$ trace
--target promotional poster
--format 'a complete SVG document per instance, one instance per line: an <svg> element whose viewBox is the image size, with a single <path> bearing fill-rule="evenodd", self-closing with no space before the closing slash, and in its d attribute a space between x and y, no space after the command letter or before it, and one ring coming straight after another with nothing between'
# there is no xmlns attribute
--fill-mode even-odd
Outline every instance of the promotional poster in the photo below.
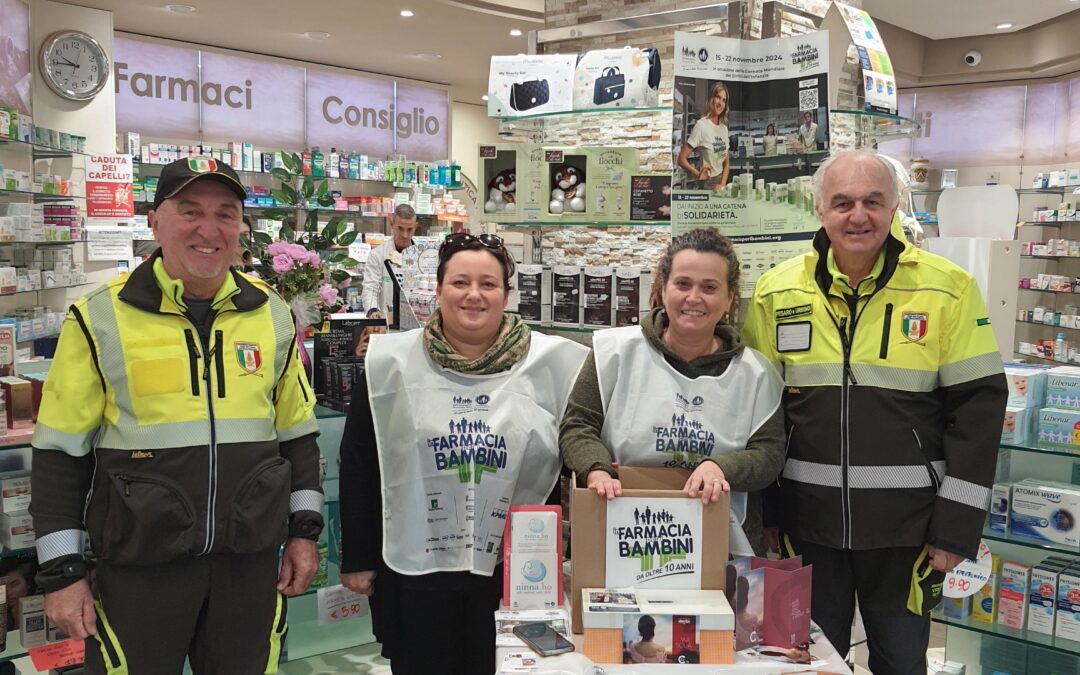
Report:
<svg viewBox="0 0 1080 675"><path fill-rule="evenodd" d="M606 585L613 588L628 587L683 589L696 589L701 587L702 561L702 506L700 500L684 499L657 499L624 497L607 503Z"/></svg>
<svg viewBox="0 0 1080 675"><path fill-rule="evenodd" d="M828 155L828 33L820 32L773 40L749 41L676 32L672 151L675 165L672 179L671 218L673 236L699 227L714 227L734 242L742 266L741 295L749 298L760 275L780 262L807 250L819 224L815 216L810 175Z"/></svg>

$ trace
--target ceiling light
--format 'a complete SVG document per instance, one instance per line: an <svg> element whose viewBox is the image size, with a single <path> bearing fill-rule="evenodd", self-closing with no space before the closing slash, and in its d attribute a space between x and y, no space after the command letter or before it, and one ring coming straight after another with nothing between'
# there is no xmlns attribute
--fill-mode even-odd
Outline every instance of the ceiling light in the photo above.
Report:
<svg viewBox="0 0 1080 675"><path fill-rule="evenodd" d="M180 14L189 14L196 11L196 7L184 4L168 4L164 6L169 11Z"/></svg>
<svg viewBox="0 0 1080 675"><path fill-rule="evenodd" d="M412 17L414 16L414 12L410 10L406 9L404 9L400 11L400 16L403 17L407 18Z"/></svg>
<svg viewBox="0 0 1080 675"><path fill-rule="evenodd" d="M436 61L441 59L442 55L434 53L418 53L417 57L423 60L432 61Z"/></svg>
<svg viewBox="0 0 1080 675"><path fill-rule="evenodd" d="M1000 23L996 25L996 29L1000 30L1004 30L1009 29L1013 27L1013 23L1004 22L1006 23Z"/></svg>
<svg viewBox="0 0 1080 675"><path fill-rule="evenodd" d="M308 31L303 34L310 39L319 41L327 39L331 37L331 33L322 31Z"/></svg>
<svg viewBox="0 0 1080 675"><path fill-rule="evenodd" d="M516 29L511 29L509 34L513 37L518 37L522 35L522 31L519 29L514 28Z"/></svg>
<svg viewBox="0 0 1080 675"><path fill-rule="evenodd" d="M489 100L489 96L486 94L484 96L483 94L481 98L483 101L487 101Z"/></svg>

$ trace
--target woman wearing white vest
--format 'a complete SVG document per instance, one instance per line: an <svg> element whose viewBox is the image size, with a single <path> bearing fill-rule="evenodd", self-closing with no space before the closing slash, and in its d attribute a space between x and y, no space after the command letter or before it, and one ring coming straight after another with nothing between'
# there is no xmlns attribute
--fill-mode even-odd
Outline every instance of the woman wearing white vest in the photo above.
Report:
<svg viewBox="0 0 1080 675"><path fill-rule="evenodd" d="M732 523L729 540L732 554L746 555L763 552L760 497L746 494L766 487L780 474L784 463L784 427L780 401L783 381L768 362L754 350L744 346L730 316L737 304L740 267L730 241L713 229L699 229L675 237L658 263L653 286L652 310L639 325L595 332L592 351L578 377L561 427L560 442L565 464L602 498L613 499L622 493L614 466L667 466L693 469L684 487L689 496L706 502L718 500L722 492L732 491Z"/></svg>
<svg viewBox="0 0 1080 675"><path fill-rule="evenodd" d="M440 247L436 290L439 306L422 329L391 335L372 335L366 358L366 376L353 384L352 403L341 446L342 583L350 589L371 595L374 630L395 675L474 675L495 669L495 632L493 614L502 595L501 540L510 505L545 503L559 476L558 429L572 383L588 352L583 346L563 339L531 332L517 315L504 313L515 265L498 236L454 233Z"/></svg>

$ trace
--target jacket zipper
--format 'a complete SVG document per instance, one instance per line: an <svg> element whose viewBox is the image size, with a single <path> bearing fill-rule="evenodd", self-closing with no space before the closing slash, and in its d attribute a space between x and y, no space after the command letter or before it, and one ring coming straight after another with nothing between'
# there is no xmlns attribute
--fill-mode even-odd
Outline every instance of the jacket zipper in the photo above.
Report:
<svg viewBox="0 0 1080 675"><path fill-rule="evenodd" d="M209 464L209 474L206 541L202 553L204 555L209 553L213 545L216 507L217 477L217 452L216 431L210 370L210 363L217 350L218 346L213 344L205 358L203 372L203 378L206 388L206 396L210 433Z"/></svg>
<svg viewBox="0 0 1080 675"><path fill-rule="evenodd" d="M200 355L195 343L194 335L191 329L185 329L185 336L189 354L190 373L192 396L199 396L200 392L199 387L198 361Z"/></svg>
<svg viewBox="0 0 1080 675"><path fill-rule="evenodd" d="M850 523L850 507L848 473L849 460L848 415L849 383L855 383L850 364L850 346L848 338L848 317L841 317L838 328L840 333L843 355L843 366L844 372L842 379L840 410L841 414L840 424L841 440L840 444L841 454L842 504L842 520L843 532L841 549L849 546L851 530Z"/></svg>
<svg viewBox="0 0 1080 675"><path fill-rule="evenodd" d="M224 398L226 395L226 389L224 368L223 331L215 330L215 336L217 345L215 363L217 376L218 388L217 394L218 398Z"/></svg>
<svg viewBox="0 0 1080 675"><path fill-rule="evenodd" d="M886 359L888 352L888 346L890 334L891 321L893 310L893 303L887 303L885 309L881 344L879 354L879 359Z"/></svg>

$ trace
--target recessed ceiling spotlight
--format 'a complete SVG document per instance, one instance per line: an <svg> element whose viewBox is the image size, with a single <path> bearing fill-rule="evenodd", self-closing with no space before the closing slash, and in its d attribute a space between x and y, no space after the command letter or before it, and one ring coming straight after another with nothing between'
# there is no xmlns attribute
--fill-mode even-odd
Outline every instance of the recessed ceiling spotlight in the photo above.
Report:
<svg viewBox="0 0 1080 675"><path fill-rule="evenodd" d="M1013 27L1013 23L1003 22L1005 23L1000 23L996 25L996 29L1000 30L1004 30L1009 29Z"/></svg>
<svg viewBox="0 0 1080 675"><path fill-rule="evenodd" d="M322 31L308 31L303 34L308 38L314 40L325 40L331 37L331 33Z"/></svg>
<svg viewBox="0 0 1080 675"><path fill-rule="evenodd" d="M487 101L489 100L489 96L486 94L484 96L483 94L481 98L483 101Z"/></svg>
<svg viewBox="0 0 1080 675"><path fill-rule="evenodd" d="M519 29L514 28L516 29L511 29L509 34L513 37L518 37L522 35L522 31Z"/></svg>
<svg viewBox="0 0 1080 675"><path fill-rule="evenodd" d="M164 7L169 11L180 14L189 14L196 11L196 7L184 4L168 4Z"/></svg>
<svg viewBox="0 0 1080 675"><path fill-rule="evenodd" d="M434 53L418 53L417 57L423 60L432 61L436 61L441 59L442 55Z"/></svg>
<svg viewBox="0 0 1080 675"><path fill-rule="evenodd" d="M404 9L400 11L400 16L403 17L407 18L412 17L414 16L414 12L412 10Z"/></svg>

